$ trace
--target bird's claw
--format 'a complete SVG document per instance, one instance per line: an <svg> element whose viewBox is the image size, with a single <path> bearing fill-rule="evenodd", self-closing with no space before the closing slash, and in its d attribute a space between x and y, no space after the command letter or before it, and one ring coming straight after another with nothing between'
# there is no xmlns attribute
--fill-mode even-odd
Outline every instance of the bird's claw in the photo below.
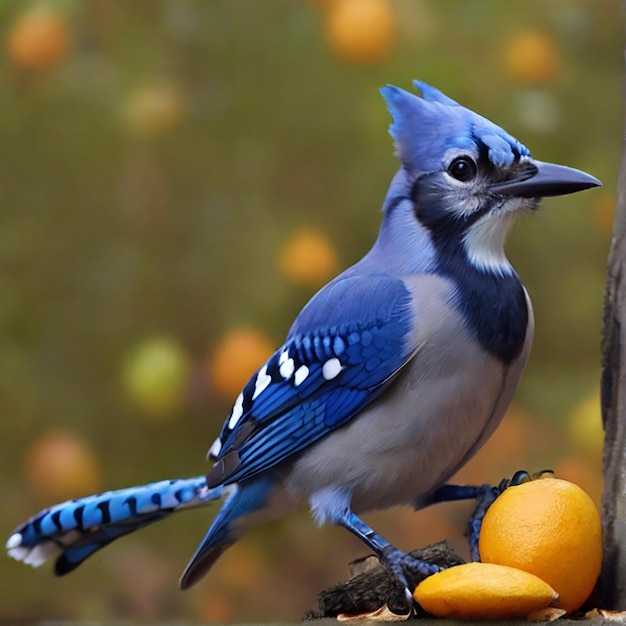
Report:
<svg viewBox="0 0 626 626"><path fill-rule="evenodd" d="M407 599L412 601L412 592L420 581L429 576L444 569L438 565L419 559L392 546L390 546L383 551L382 557L384 564L388 567L399 582L404 586Z"/></svg>
<svg viewBox="0 0 626 626"><path fill-rule="evenodd" d="M486 484L479 486L476 498L476 505L473 513L469 519L466 534L469 541L471 561L480 561L479 546L479 538L483 520L487 511L496 498L508 488L512 486L516 486L530 481L553 476L554 472L548 468L531 474L525 470L519 470L513 474L512 478L503 478L497 486Z"/></svg>

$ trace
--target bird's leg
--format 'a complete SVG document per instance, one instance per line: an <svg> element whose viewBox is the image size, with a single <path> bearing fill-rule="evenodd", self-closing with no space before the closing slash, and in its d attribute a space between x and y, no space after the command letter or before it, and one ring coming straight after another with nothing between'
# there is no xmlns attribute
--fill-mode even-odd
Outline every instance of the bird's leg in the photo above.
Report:
<svg viewBox="0 0 626 626"><path fill-rule="evenodd" d="M476 506L468 522L466 533L470 549L470 556L472 561L480 561L478 544L482 522L487 510L500 493L509 485L506 479L497 486L485 484L479 486L469 485L458 485L444 484L429 495L427 499L419 501L417 508L423 508L437 503L471 499L476 500Z"/></svg>
<svg viewBox="0 0 626 626"><path fill-rule="evenodd" d="M480 562L479 543L480 533L484 516L491 505L500 494L506 487L501 488L504 481L500 481L502 482L497 486L486 484L479 486L476 498L476 505L473 512L468 521L467 528L465 533L469 544L471 561Z"/></svg>
<svg viewBox="0 0 626 626"><path fill-rule="evenodd" d="M344 508L339 515L335 516L334 523L348 530L359 538L378 555L382 563L386 565L410 594L415 586L412 581L415 576L425 577L441 570L439 566L416 558L400 550L391 544L379 534L366 524L348 508Z"/></svg>
<svg viewBox="0 0 626 626"><path fill-rule="evenodd" d="M466 533L470 550L471 561L480 561L479 544L480 533L484 516L491 505L502 492L509 487L521 484L525 482L543 477L547 474L552 475L552 470L544 470L531 474L524 470L519 470L510 478L503 478L498 485L483 484L479 486L461 485L443 485L430 495L424 506L440 502L454 501L464 499L476 499L476 504L474 510L468 522Z"/></svg>
<svg viewBox="0 0 626 626"><path fill-rule="evenodd" d="M466 533L470 549L470 556L472 561L480 561L479 546L479 538L483 520L486 513L490 506L501 493L510 486L518 485L525 482L539 478L547 474L552 474L552 470L544 470L531 474L524 470L519 470L510 478L503 478L498 485L483 484L479 486L467 485L455 485L447 484L443 485L430 494L426 500L419 502L419 509L432 504L469 499L476 499L476 504L474 510L468 522Z"/></svg>
<svg viewBox="0 0 626 626"><path fill-rule="evenodd" d="M427 498L419 500L416 508L420 509L430 505L445 502L449 502L468 499L476 499L479 494L480 487L473 485L460 485L444 484L427 496Z"/></svg>

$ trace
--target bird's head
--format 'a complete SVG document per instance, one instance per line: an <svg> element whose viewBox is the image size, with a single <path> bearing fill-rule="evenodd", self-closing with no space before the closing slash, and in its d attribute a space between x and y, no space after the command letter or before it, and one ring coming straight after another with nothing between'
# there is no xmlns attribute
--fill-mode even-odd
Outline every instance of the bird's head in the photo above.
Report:
<svg viewBox="0 0 626 626"><path fill-rule="evenodd" d="M395 86L386 86L381 90L394 119L389 131L395 141L396 152L402 163L402 168L395 181L385 206L386 214L400 205L399 198L410 196L413 217L427 230L436 247L453 247L464 251L469 261L483 269L500 272L510 267L503 251L505 237L515 217L522 211L536 209L541 197L563 195L600 185L597 179L577 169L534 160L525 146L505 131L485 118L460 105L430 85L415 80L414 84L421 92L421 98Z"/></svg>

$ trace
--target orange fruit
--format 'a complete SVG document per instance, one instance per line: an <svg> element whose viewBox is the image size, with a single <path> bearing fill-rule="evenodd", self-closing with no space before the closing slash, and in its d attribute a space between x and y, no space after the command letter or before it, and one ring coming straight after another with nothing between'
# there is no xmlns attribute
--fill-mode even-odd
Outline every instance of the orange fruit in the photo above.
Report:
<svg viewBox="0 0 626 626"><path fill-rule="evenodd" d="M561 56L555 39L545 31L540 30L526 29L515 34L506 41L503 58L505 68L513 79L524 84L543 84L548 83L556 79L561 69Z"/></svg>
<svg viewBox="0 0 626 626"><path fill-rule="evenodd" d="M48 7L41 5L28 10L13 24L9 31L6 42L7 53L12 62L19 68L29 70L45 70L57 66L67 55L70 45L70 38L67 23L64 17Z"/></svg>
<svg viewBox="0 0 626 626"><path fill-rule="evenodd" d="M579 453L575 453L562 459L553 466L554 474L563 480L566 480L580 486L590 497L599 508L601 502L603 489L603 480L601 456L601 449L599 449L600 454L597 455L595 459L583 456Z"/></svg>
<svg viewBox="0 0 626 626"><path fill-rule="evenodd" d="M152 418L167 418L173 415L183 406L190 376L191 367L189 357L183 348L176 340L166 337L156 337L142 343L131 352L126 359L123 369L123 383L129 400L140 410L143 415Z"/></svg>
<svg viewBox="0 0 626 626"><path fill-rule="evenodd" d="M320 286L333 277L337 272L339 264L335 251L325 235L310 229L301 229L291 235L279 250L278 264L279 270L284 277L295 284L306 286Z"/></svg>
<svg viewBox="0 0 626 626"><path fill-rule="evenodd" d="M449 568L426 578L416 588L413 595L416 601L429 613L437 617L464 619L491 619L524 618L532 612L546 608L556 601L558 595L552 587L538 577L519 569L487 563L469 563Z"/></svg>
<svg viewBox="0 0 626 626"><path fill-rule="evenodd" d="M579 608L591 593L600 572L602 557L602 533L599 513L591 498L578 486L570 482L554 478L542 478L508 488L497 498L484 517L479 542L479 549L482 561L518 568L537 576L554 588L559 594L558 607L570 612Z"/></svg>
<svg viewBox="0 0 626 626"><path fill-rule="evenodd" d="M100 472L98 463L94 453L84 441L72 432L60 430L46 433L31 446L26 455L24 469L26 479L31 488L44 500L63 500L99 491Z"/></svg>
<svg viewBox="0 0 626 626"><path fill-rule="evenodd" d="M326 37L331 50L343 60L359 63L375 63L384 59L389 54L394 34L394 16L389 0L334 0L328 5L326 19Z"/></svg>
<svg viewBox="0 0 626 626"><path fill-rule="evenodd" d="M235 398L252 375L274 352L274 346L268 338L254 328L244 327L239 327L230 330L222 339L216 347L208 365L209 382L216 392L225 399L230 400Z"/></svg>

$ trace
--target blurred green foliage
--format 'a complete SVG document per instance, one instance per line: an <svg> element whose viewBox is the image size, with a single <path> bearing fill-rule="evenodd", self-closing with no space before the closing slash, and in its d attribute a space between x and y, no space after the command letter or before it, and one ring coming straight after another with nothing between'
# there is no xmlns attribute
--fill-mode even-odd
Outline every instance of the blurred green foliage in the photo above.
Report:
<svg viewBox="0 0 626 626"><path fill-rule="evenodd" d="M601 304L622 135L622 18L617 0L562 0L515 3L480 0L390 0L396 26L391 47L380 61L360 64L344 61L324 36L331 0L137 0L133 2L61 0L38 4L60 16L70 43L66 52L46 69L21 67L7 47L18 21L33 5L25 1L0 3L0 33L5 43L0 60L0 279L0 490L4 504L2 531L6 537L17 523L51 502L32 485L26 468L29 449L51 429L69 430L92 450L101 468L102 490L206 471L203 456L218 430L231 402L212 391L207 375L214 346L232 326L253 326L279 345L293 317L313 291L285 280L278 264L278 251L293 231L307 226L325 234L345 267L366 251L376 235L384 193L397 165L386 130L390 120L377 89L388 81L409 89L414 76L431 83L518 136L538 157L585 169L604 181L604 189L546 202L540 214L517 225L507 248L534 301L537 329L533 355L511 415L496 438L463 476L492 482L522 466L531 469L562 464L599 493L599 450L583 451L571 441L568 415L598 386ZM211 519L211 510L178 517L113 545L65 580L0 558L0 617L241 620L296 619L313 606L316 591L346 575L346 562L363 554L363 546L338 529L315 530L305 514L259 532L232 549L201 585L184 594L177 591L177 577ZM165 337L183 349L192 371L184 400L164 418L150 419L127 397L124 373L129 357L154 338ZM372 516L380 530L405 549L448 536L461 545L467 507L448 506L442 512L394 512ZM539 32L552 46L554 76L521 78L508 59L513 38Z"/></svg>

